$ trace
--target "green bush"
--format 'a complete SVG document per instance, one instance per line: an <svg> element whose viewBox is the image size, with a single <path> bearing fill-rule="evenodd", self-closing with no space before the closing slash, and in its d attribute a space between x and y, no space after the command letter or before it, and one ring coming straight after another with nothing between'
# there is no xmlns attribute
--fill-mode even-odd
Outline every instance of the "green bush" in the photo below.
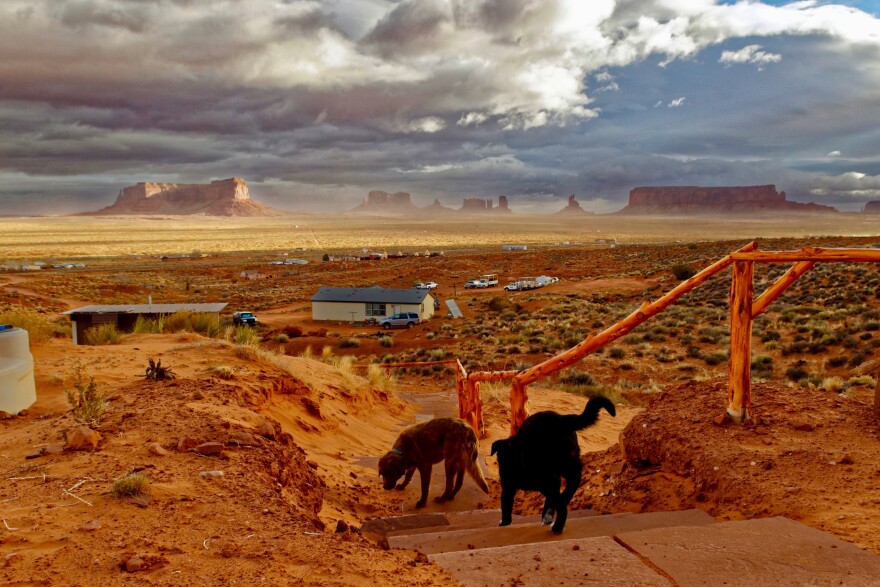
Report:
<svg viewBox="0 0 880 587"><path fill-rule="evenodd" d="M85 333L85 343L91 345L110 345L119 343L121 336L115 324L106 323L98 326L87 329Z"/></svg>
<svg viewBox="0 0 880 587"><path fill-rule="evenodd" d="M681 281L687 280L692 277L696 274L696 270L689 265L685 264L677 264L672 267L672 272L675 278Z"/></svg>
<svg viewBox="0 0 880 587"><path fill-rule="evenodd" d="M356 338L349 338L341 339L338 344L338 348L356 348L360 346L360 341Z"/></svg>
<svg viewBox="0 0 880 587"><path fill-rule="evenodd" d="M157 319L152 319L146 318L142 315L138 315L132 332L140 334L157 334L163 332L163 321L161 317Z"/></svg>
<svg viewBox="0 0 880 587"><path fill-rule="evenodd" d="M112 487L111 493L113 497L119 499L127 497L135 497L145 493L149 485L149 480L145 475L135 474L131 474L115 481Z"/></svg>
<svg viewBox="0 0 880 587"><path fill-rule="evenodd" d="M92 375L86 380L83 365L77 361L73 368L71 379L71 387L64 386L65 396L70 407L74 421L85 426L94 427L99 425L102 417L107 408L107 403L104 395L97 390L97 386Z"/></svg>
<svg viewBox="0 0 880 587"><path fill-rule="evenodd" d="M218 314L200 312L182 311L162 317L163 332L177 332L184 331L197 333L214 338L218 337L220 333L220 326Z"/></svg>
<svg viewBox="0 0 880 587"><path fill-rule="evenodd" d="M27 331L30 344L43 343L54 337L69 336L69 327L63 328L56 322L52 320L49 316L30 309L22 308L11 308L0 312L0 324L9 324Z"/></svg>

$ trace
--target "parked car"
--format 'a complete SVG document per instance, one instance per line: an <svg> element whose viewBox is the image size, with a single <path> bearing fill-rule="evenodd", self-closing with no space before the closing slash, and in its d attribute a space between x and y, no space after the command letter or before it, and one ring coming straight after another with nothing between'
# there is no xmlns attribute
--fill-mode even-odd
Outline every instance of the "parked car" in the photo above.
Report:
<svg viewBox="0 0 880 587"><path fill-rule="evenodd" d="M396 327L402 327L411 328L416 325L421 323L418 314L414 312L402 312L383 319L380 321L379 325L385 329L388 329Z"/></svg>
<svg viewBox="0 0 880 587"><path fill-rule="evenodd" d="M413 287L416 289L427 289L425 284L421 282L416 282Z"/></svg>
<svg viewBox="0 0 880 587"><path fill-rule="evenodd" d="M488 282L484 279L476 279L468 281L465 285L465 289L478 288L488 288Z"/></svg>
<svg viewBox="0 0 880 587"><path fill-rule="evenodd" d="M519 283L517 282L513 282L504 286L504 290L509 291L515 291L519 290Z"/></svg>
<svg viewBox="0 0 880 587"><path fill-rule="evenodd" d="M241 311L233 313L233 324L239 326L239 325L254 326L257 324L257 319L255 315L251 312L247 311Z"/></svg>
<svg viewBox="0 0 880 587"><path fill-rule="evenodd" d="M435 289L439 286L436 282L430 281L423 284L424 288L430 290Z"/></svg>

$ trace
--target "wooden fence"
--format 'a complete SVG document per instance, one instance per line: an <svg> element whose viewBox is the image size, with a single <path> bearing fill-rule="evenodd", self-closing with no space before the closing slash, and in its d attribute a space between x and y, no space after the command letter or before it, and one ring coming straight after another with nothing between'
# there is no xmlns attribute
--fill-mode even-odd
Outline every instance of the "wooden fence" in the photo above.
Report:
<svg viewBox="0 0 880 587"><path fill-rule="evenodd" d="M738 423L749 420L751 407L751 344L752 320L759 315L790 286L819 262L880 262L880 250L858 249L824 249L809 247L796 251L759 251L757 243L752 242L712 264L652 302L647 302L623 319L602 331L591 335L572 348L527 369L521 370L467 372L458 360L389 364L379 365L386 368L455 363L456 387L459 400L459 415L480 434L485 434L479 388L482 382L511 380L511 434L515 434L527 416L528 385L577 363L588 355L623 336L723 270L732 266L732 278L729 298L730 312L730 343L729 380L726 416ZM754 263L795 263L792 267L758 297L754 297Z"/></svg>

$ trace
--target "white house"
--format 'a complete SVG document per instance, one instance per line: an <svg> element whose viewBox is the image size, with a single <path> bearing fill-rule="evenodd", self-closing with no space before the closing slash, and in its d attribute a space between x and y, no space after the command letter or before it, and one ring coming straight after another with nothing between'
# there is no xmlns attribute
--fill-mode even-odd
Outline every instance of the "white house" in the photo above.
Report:
<svg viewBox="0 0 880 587"><path fill-rule="evenodd" d="M313 320L350 321L360 321L370 318L380 319L401 312L417 312L421 321L428 319L434 315L434 298L427 289L389 289L376 287L366 288L354 288L322 287L311 298Z"/></svg>

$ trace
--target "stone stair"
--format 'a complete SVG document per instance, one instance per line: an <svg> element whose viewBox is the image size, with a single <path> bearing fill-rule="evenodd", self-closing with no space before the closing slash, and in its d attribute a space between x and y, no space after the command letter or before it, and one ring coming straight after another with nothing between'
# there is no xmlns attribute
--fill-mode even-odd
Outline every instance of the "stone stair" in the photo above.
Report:
<svg viewBox="0 0 880 587"><path fill-rule="evenodd" d="M499 510L476 511L419 514L369 521L362 526L362 532L381 541L387 547L419 551L452 574L464 586L534 585L673 586L818 586L875 587L880 585L880 556L789 519L779 517L720 523L701 510L631 514L598 515L590 511L571 511L564 533L554 536L537 515L515 517L512 526L498 527Z"/></svg>

